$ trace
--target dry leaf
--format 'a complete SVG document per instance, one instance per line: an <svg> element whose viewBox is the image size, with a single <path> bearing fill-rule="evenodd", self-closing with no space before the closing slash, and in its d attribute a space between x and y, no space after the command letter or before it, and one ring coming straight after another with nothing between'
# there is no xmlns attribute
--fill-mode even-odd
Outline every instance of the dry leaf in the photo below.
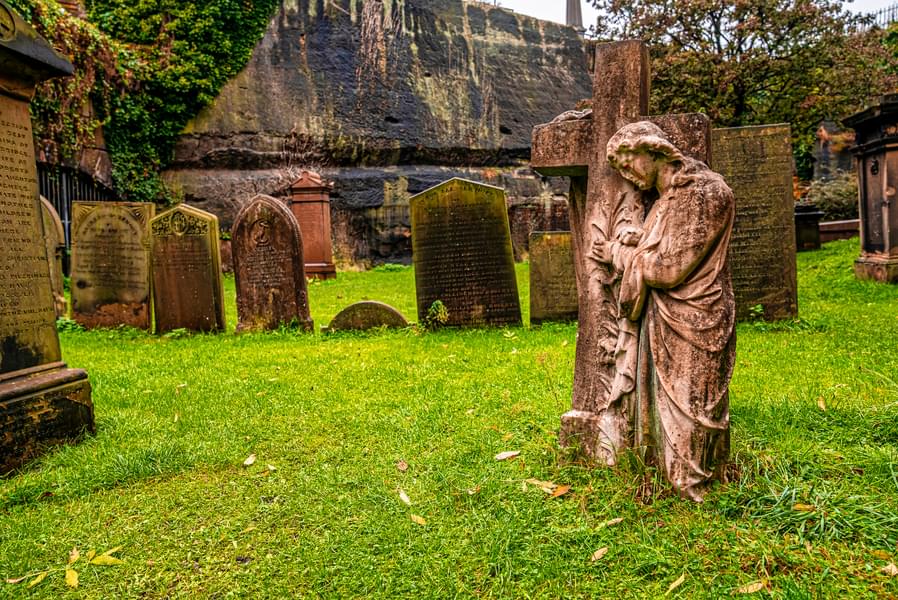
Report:
<svg viewBox="0 0 898 600"><path fill-rule="evenodd" d="M253 465L256 461L256 454L253 453L248 456L243 463L244 468L245 467L249 467Z"/></svg>
<svg viewBox="0 0 898 600"><path fill-rule="evenodd" d="M111 566L118 565L123 563L123 561L117 558L107 554L103 554L95 557L89 561L89 564L97 566Z"/></svg>
<svg viewBox="0 0 898 600"><path fill-rule="evenodd" d="M569 492L571 488L571 486L564 485L566 486L559 486L552 494L552 498L557 498Z"/></svg>
<svg viewBox="0 0 898 600"><path fill-rule="evenodd" d="M814 505L804 504L798 503L793 506L793 510L801 512L813 512L817 509Z"/></svg>
<svg viewBox="0 0 898 600"><path fill-rule="evenodd" d="M480 490L480 486L476 486L476 487L468 489L467 492L469 495L473 495L477 494Z"/></svg>
<svg viewBox="0 0 898 600"><path fill-rule="evenodd" d="M68 564L71 565L78 561L80 557L80 553L77 547L73 547L69 554Z"/></svg>
<svg viewBox="0 0 898 600"><path fill-rule="evenodd" d="M174 421L176 424L179 420L180 416L180 414L176 412L174 415Z"/></svg>
<svg viewBox="0 0 898 600"><path fill-rule="evenodd" d="M765 580L761 580L739 587L736 591L736 593L743 594L751 594L764 590L767 584Z"/></svg>
<svg viewBox="0 0 898 600"><path fill-rule="evenodd" d="M511 433L507 433L502 437L502 441L510 441L514 436L515 435Z"/></svg>
<svg viewBox="0 0 898 600"><path fill-rule="evenodd" d="M20 583L26 579L27 579L27 575L22 577L13 579L7 579L4 581L8 584L16 584Z"/></svg>
<svg viewBox="0 0 898 600"><path fill-rule="evenodd" d="M826 412L827 408L825 400L822 396L817 398L817 405L820 410L824 412Z"/></svg>
<svg viewBox="0 0 898 600"><path fill-rule="evenodd" d="M604 522L598 525L596 528L599 529L615 526L623 522L624 518L615 518Z"/></svg>
<svg viewBox="0 0 898 600"><path fill-rule="evenodd" d="M883 560L890 560L891 557L889 553L881 550L874 550L872 554L877 558Z"/></svg>
<svg viewBox="0 0 898 600"><path fill-rule="evenodd" d="M96 556L96 551L92 549L90 550L89 550L86 556L86 559L89 561L94 558L95 554Z"/></svg>
<svg viewBox="0 0 898 600"><path fill-rule="evenodd" d="M401 472L405 472L408 470L409 466L404 460L400 460L396 465L397 469Z"/></svg>
<svg viewBox="0 0 898 600"><path fill-rule="evenodd" d="M399 496L402 502L403 502L407 505L411 506L411 501L409 497L404 490L400 489L399 492Z"/></svg>
<svg viewBox="0 0 898 600"><path fill-rule="evenodd" d="M881 572L889 576L890 577L894 577L898 576L898 567L893 563L891 563L881 569Z"/></svg>
<svg viewBox="0 0 898 600"><path fill-rule="evenodd" d="M500 453L495 456L495 461L503 461L515 458L522 453L519 451L506 451Z"/></svg>
<svg viewBox="0 0 898 600"><path fill-rule="evenodd" d="M39 574L35 577L29 583L27 587L29 589L34 587L41 583L49 575L49 571L46 571Z"/></svg>
<svg viewBox="0 0 898 600"><path fill-rule="evenodd" d="M473 408L472 409L468 409L466 412L466 415L473 415L475 411Z"/></svg>
<svg viewBox="0 0 898 600"><path fill-rule="evenodd" d="M426 525L426 520L422 517L418 515L414 514L411 514L410 517L413 522L419 525L424 526Z"/></svg>
<svg viewBox="0 0 898 600"><path fill-rule="evenodd" d="M274 466L269 464L267 467L268 472L274 472L278 469Z"/></svg>
<svg viewBox="0 0 898 600"><path fill-rule="evenodd" d="M65 573L65 582L67 586L73 588L77 588L79 583L78 578L78 573L74 570L70 568L66 568Z"/></svg>
<svg viewBox="0 0 898 600"><path fill-rule="evenodd" d="M685 581L686 577L685 573L672 583L671 583L667 591L668 595L669 594L676 589L682 585Z"/></svg>
<svg viewBox="0 0 898 600"><path fill-rule="evenodd" d="M544 493L551 494L555 491L558 486L554 482L543 481L536 479L526 479L525 482L541 489Z"/></svg>
<svg viewBox="0 0 898 600"><path fill-rule="evenodd" d="M591 557L591 562L595 562L601 559L608 553L609 549L608 547L602 547L593 553Z"/></svg>

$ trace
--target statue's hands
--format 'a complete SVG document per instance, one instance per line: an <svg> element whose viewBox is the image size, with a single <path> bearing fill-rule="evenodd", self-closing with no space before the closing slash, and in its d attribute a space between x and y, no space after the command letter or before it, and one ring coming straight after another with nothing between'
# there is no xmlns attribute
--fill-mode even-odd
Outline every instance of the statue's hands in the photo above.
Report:
<svg viewBox="0 0 898 600"><path fill-rule="evenodd" d="M617 238L620 243L626 246L637 246L643 237L643 232L639 228L629 227L624 227L618 234Z"/></svg>
<svg viewBox="0 0 898 600"><path fill-rule="evenodd" d="M613 262L612 249L612 244L607 241L598 239L593 242L592 249L588 257L597 262L604 264L610 264Z"/></svg>

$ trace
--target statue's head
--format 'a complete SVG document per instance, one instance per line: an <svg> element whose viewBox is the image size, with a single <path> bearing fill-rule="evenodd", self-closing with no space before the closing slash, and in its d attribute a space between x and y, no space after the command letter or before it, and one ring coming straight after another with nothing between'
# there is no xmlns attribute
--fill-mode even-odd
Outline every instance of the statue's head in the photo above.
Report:
<svg viewBox="0 0 898 600"><path fill-rule="evenodd" d="M643 121L623 126L607 143L607 157L610 164L625 178L641 189L646 190L656 186L658 174L664 165L684 161L684 157L660 128L651 122Z"/></svg>

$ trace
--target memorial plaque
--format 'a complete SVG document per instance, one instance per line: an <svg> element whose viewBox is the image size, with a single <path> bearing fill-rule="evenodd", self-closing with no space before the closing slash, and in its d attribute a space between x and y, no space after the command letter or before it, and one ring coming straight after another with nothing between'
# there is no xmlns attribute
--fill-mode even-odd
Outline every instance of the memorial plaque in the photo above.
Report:
<svg viewBox="0 0 898 600"><path fill-rule="evenodd" d="M792 194L792 159L790 125L763 125L748 127L717 129L712 132L712 167L723 176L736 196L736 218L730 248L732 279L739 320L754 317L757 306L763 307L764 319L783 319L797 317L796 243L794 225L794 202Z"/></svg>
<svg viewBox="0 0 898 600"><path fill-rule="evenodd" d="M154 218L150 223L153 287L153 306L156 333L164 333L178 328L206 332L225 330L225 322L222 285L218 219L215 215L182 204Z"/></svg>
<svg viewBox="0 0 898 600"><path fill-rule="evenodd" d="M432 304L439 299L448 311L448 326L521 325L521 315L504 189L455 178L410 198L413 256L415 271L418 320L424 321Z"/></svg>
<svg viewBox="0 0 898 600"><path fill-rule="evenodd" d="M282 202L269 196L257 195L237 214L232 231L232 249L237 292L238 332L266 330L295 325L308 331L313 331L313 323L310 315L304 266L302 236L295 218Z"/></svg>
<svg viewBox="0 0 898 600"><path fill-rule="evenodd" d="M344 331L362 331L381 327L390 328L401 328L409 326L406 318L397 310L391 306L377 301L362 301L351 305L340 312L331 322L328 328L329 332Z"/></svg>
<svg viewBox="0 0 898 600"><path fill-rule="evenodd" d="M57 319L66 316L67 310L67 304L64 292L63 255L66 249L64 229L57 212L51 203L45 198L40 196L44 237L50 274L52 292Z"/></svg>
<svg viewBox="0 0 898 600"><path fill-rule="evenodd" d="M578 296L573 256L571 232L533 232L529 239L530 257L530 321L532 325L553 321L575 321L578 317Z"/></svg>
<svg viewBox="0 0 898 600"><path fill-rule="evenodd" d="M73 202L71 283L72 305L72 318L86 327L114 327L123 325L144 329L150 329L150 260L148 226L155 213L155 206L149 203L102 202Z"/></svg>
<svg viewBox="0 0 898 600"><path fill-rule="evenodd" d="M85 371L68 368L62 361L56 326L56 315L39 198L29 103L38 82L54 77L73 74L72 66L16 14L0 1L0 151L0 475L18 467L51 445L74 439L86 431L93 431L94 420L90 386Z"/></svg>

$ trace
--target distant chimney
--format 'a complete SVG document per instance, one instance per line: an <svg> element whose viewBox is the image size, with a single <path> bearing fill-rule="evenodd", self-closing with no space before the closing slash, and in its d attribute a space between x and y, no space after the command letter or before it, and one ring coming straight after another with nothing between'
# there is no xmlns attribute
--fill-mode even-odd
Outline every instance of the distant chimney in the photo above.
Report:
<svg viewBox="0 0 898 600"><path fill-rule="evenodd" d="M580 32L584 32L581 4L581 0L567 0L567 7L566 24Z"/></svg>

